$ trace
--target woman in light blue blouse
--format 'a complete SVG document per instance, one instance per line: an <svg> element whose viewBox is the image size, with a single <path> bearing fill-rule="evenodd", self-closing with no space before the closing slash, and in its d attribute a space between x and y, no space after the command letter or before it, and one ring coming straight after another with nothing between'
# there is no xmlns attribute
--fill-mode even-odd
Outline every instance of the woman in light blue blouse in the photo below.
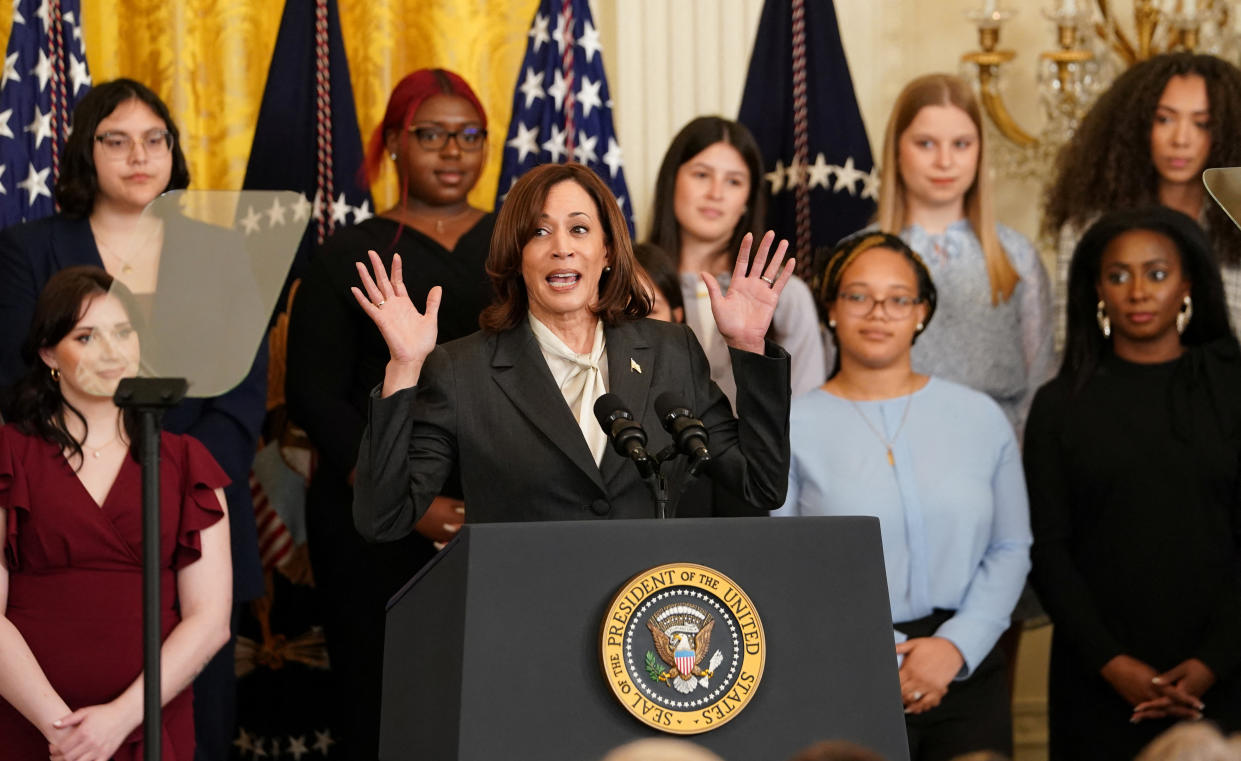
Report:
<svg viewBox="0 0 1241 761"><path fill-rule="evenodd" d="M885 134L877 228L900 237L924 258L939 289L938 318L913 350L913 365L918 371L955 381L992 396L1020 434L1034 393L1053 373L1053 332L1049 279L1033 245L1018 232L995 222L979 105L970 86L958 77L933 73L911 81L896 100Z"/></svg>
<svg viewBox="0 0 1241 761"><path fill-rule="evenodd" d="M792 462L787 501L779 515L871 515L879 517L898 656L902 659L899 673L912 761L936 761L980 749L1012 754L1011 719L1004 656L995 643L1006 628L1029 569L1030 534L1027 498L1018 445L1011 425L999 407L986 395L944 379L914 372L910 351L937 311L936 288L922 259L897 236L866 231L843 241L829 259L818 293L837 347L838 371L820 388L794 400L791 415Z"/></svg>

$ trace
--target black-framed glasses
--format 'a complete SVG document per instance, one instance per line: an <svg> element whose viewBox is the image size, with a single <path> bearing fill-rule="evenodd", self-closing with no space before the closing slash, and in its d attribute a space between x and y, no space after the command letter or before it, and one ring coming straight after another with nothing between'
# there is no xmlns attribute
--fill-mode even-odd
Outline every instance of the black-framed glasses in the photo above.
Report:
<svg viewBox="0 0 1241 761"><path fill-rule="evenodd" d="M149 158L161 158L171 150L174 140L173 134L168 129L153 129L146 131L136 142L133 136L125 132L113 131L108 131L100 133L95 136L95 141L100 145L104 155L110 159L126 159L132 154L135 144L140 144Z"/></svg>
<svg viewBox="0 0 1241 761"><path fill-rule="evenodd" d="M474 152L482 149L487 136L487 129L474 126L467 126L455 131L450 131L438 126L413 126L409 131L415 138L420 148L430 151L443 150L450 138L455 139L457 145L463 151Z"/></svg>
<svg viewBox="0 0 1241 761"><path fill-rule="evenodd" d="M868 315L878 306L882 307L883 311L889 318L898 320L906 318L911 314L915 305L923 303L923 299L907 295L897 295L889 296L883 299L876 299L870 292L859 290L847 290L840 293L837 297L837 305L846 314L856 317L863 317Z"/></svg>

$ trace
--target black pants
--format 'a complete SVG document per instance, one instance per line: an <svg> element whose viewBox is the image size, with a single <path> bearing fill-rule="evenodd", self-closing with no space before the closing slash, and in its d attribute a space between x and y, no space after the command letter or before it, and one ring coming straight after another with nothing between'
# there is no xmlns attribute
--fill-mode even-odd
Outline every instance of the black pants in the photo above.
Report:
<svg viewBox="0 0 1241 761"><path fill-rule="evenodd" d="M939 705L921 714L906 714L906 725L911 761L941 761L974 751L994 751L1011 757L1013 748L1011 704L1003 651L997 645L984 659L967 680L950 682L947 692ZM933 614L917 621L896 624L895 628L911 638L933 636L938 627L953 615L953 611L936 610Z"/></svg>

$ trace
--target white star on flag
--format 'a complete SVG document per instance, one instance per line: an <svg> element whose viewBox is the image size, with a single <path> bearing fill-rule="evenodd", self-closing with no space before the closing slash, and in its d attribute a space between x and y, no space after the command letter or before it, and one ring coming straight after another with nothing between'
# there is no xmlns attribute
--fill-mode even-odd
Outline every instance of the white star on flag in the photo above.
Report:
<svg viewBox="0 0 1241 761"><path fill-rule="evenodd" d="M877 201L879 185L879 174L877 168L873 168L866 176L862 178L863 186L861 193L861 198L869 198Z"/></svg>
<svg viewBox="0 0 1241 761"><path fill-rule="evenodd" d="M597 160L597 156L595 150L595 146L598 141L598 136L592 136L582 135L579 143L574 147L574 156L579 163L588 164Z"/></svg>
<svg viewBox="0 0 1241 761"><path fill-rule="evenodd" d="M550 37L548 33L549 18L538 13L528 35L532 40L536 53L545 44L550 41Z"/></svg>
<svg viewBox="0 0 1241 761"><path fill-rule="evenodd" d="M41 0L40 5L35 14L38 19L42 22L42 29L46 32L51 27L51 9L49 0Z"/></svg>
<svg viewBox="0 0 1241 761"><path fill-rule="evenodd" d="M330 729L323 732L315 731L316 740L312 747L326 756L331 745L335 744L335 740L331 737Z"/></svg>
<svg viewBox="0 0 1241 761"><path fill-rule="evenodd" d="M267 211L269 228L278 225L282 226L286 224L285 216L286 208L280 202L279 196L277 195L272 198L272 205Z"/></svg>
<svg viewBox="0 0 1241 761"><path fill-rule="evenodd" d="M613 179L623 164L621 147L613 137L609 137L607 150L602 158L603 163L609 168L610 175Z"/></svg>
<svg viewBox="0 0 1241 761"><path fill-rule="evenodd" d="M304 735L295 737L290 736L288 746L286 750L287 754L293 756L294 761L300 761L301 757L309 752L305 743Z"/></svg>
<svg viewBox="0 0 1241 761"><path fill-rule="evenodd" d="M810 190L816 187L827 188L831 173L831 165L826 161L825 154L821 152L816 157L814 163L807 168L808 177L807 181L807 185Z"/></svg>
<svg viewBox="0 0 1241 761"><path fill-rule="evenodd" d="M785 171L785 189L791 191L799 187L802 181L803 171L803 167L795 155Z"/></svg>
<svg viewBox="0 0 1241 761"><path fill-rule="evenodd" d="M775 167L771 172L764 174L765 177L772 185L771 191L772 195L780 193L784 186L784 167L782 161L777 160Z"/></svg>
<svg viewBox="0 0 1241 761"><path fill-rule="evenodd" d="M518 159L519 162L524 162L527 156L532 153L536 155L540 152L537 141L539 130L537 125L531 128L527 128L524 124L518 123L517 127L518 133L515 137L507 142L506 145L517 149L519 154Z"/></svg>
<svg viewBox="0 0 1241 761"><path fill-rule="evenodd" d="M246 215L239 221L244 231L247 236L260 232L261 215L255 211L251 205Z"/></svg>
<svg viewBox="0 0 1241 761"><path fill-rule="evenodd" d="M91 77L88 72L85 59L80 61L71 54L70 59L69 75L73 86L73 93L76 95L79 89L84 85L89 87L92 83Z"/></svg>
<svg viewBox="0 0 1241 761"><path fill-rule="evenodd" d="M16 68L19 53L15 52L10 55L6 56L4 67L3 75L0 79L0 89L9 81L20 82L21 78L18 74Z"/></svg>
<svg viewBox="0 0 1241 761"><path fill-rule="evenodd" d="M46 51L39 49L39 61L33 70L39 81L39 89L42 90L46 87L48 81L52 75L52 66L51 59L47 56Z"/></svg>
<svg viewBox="0 0 1241 761"><path fill-rule="evenodd" d="M25 20L19 10L21 0L13 0L12 5L13 6L12 19L14 24L25 24Z"/></svg>
<svg viewBox="0 0 1241 761"><path fill-rule="evenodd" d="M589 117L591 112L592 107L599 107L602 105L599 94L601 81L592 82L588 77L583 76L581 86L577 94L577 102L580 103L583 109L584 116Z"/></svg>
<svg viewBox="0 0 1241 761"><path fill-rule="evenodd" d="M598 33L589 20L584 23L582 37L576 42L586 53L587 62L591 63L595 54L602 50Z"/></svg>
<svg viewBox="0 0 1241 761"><path fill-rule="evenodd" d="M18 183L16 187L20 189L25 190L29 193L29 198L26 205L32 205L36 199L41 196L51 197L47 184L47 178L50 173L50 167L38 171L32 162L29 168L29 173L26 179Z"/></svg>
<svg viewBox="0 0 1241 761"><path fill-rule="evenodd" d="M9 121L14 110L10 108L0 112L0 137L14 138L14 135L9 126Z"/></svg>
<svg viewBox="0 0 1241 761"><path fill-rule="evenodd" d="M570 38L571 32L567 29L569 18L564 14L560 12L557 16L557 26L551 37L557 44L559 50L559 54L563 56L566 43Z"/></svg>
<svg viewBox="0 0 1241 761"><path fill-rule="evenodd" d="M850 155L843 167L834 167L836 177L836 181L833 190L839 192L843 189L847 189L850 195L856 195L856 190L855 186L857 182L865 177L866 173L855 170L853 159Z"/></svg>
<svg viewBox="0 0 1241 761"><path fill-rule="evenodd" d="M555 103L555 107L557 111L562 110L564 100L568 92L568 83L560 69L554 71L554 81L552 86L547 89L548 94L553 96Z"/></svg>
<svg viewBox="0 0 1241 761"><path fill-rule="evenodd" d="M566 140L566 132L553 123L551 137L542 144L543 149L552 155L551 163L559 163L562 156L567 155Z"/></svg>
<svg viewBox="0 0 1241 761"><path fill-rule="evenodd" d="M545 92L543 86L543 74L535 71L531 68L527 68L524 80L519 89L526 97L525 107L530 108L534 100L545 97Z"/></svg>
<svg viewBox="0 0 1241 761"><path fill-rule="evenodd" d="M0 195L7 195L7 190L4 185L2 180L4 172L8 167L4 165L0 165Z"/></svg>
<svg viewBox="0 0 1241 761"><path fill-rule="evenodd" d="M40 147L44 139L48 139L52 136L51 121L51 113L41 113L36 105L35 112L35 116L30 124L25 127L25 131L34 133L35 145L36 149Z"/></svg>
<svg viewBox="0 0 1241 761"><path fill-rule="evenodd" d="M293 222L299 222L307 219L311 210L311 205L308 199L303 195L299 194L299 199L292 205Z"/></svg>
<svg viewBox="0 0 1241 761"><path fill-rule="evenodd" d="M374 215L371 210L369 204L369 199L364 199L360 206L353 207L353 219L354 225L373 217Z"/></svg>
<svg viewBox="0 0 1241 761"><path fill-rule="evenodd" d="M346 200L343 192L339 194L338 199L331 204L331 221L333 225L339 224L343 225L347 223L347 215L351 208Z"/></svg>

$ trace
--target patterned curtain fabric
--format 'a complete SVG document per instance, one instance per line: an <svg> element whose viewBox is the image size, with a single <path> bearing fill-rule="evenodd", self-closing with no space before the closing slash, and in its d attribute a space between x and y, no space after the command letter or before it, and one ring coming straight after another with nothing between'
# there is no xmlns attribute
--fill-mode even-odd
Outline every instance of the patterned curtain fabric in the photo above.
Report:
<svg viewBox="0 0 1241 761"><path fill-rule="evenodd" d="M81 0L87 58L95 83L125 76L143 81L167 101L181 130L195 189L240 189L283 6L267 0ZM486 169L470 200L482 209L492 208L506 128L509 122L512 96L537 0L341 0L339 7L362 136L365 141L382 116L391 87L408 72L422 67L439 66L452 69L469 81L488 111L491 145ZM385 209L396 200L395 174L388 170L374 191L377 208ZM0 2L0 31L10 28L12 6Z"/></svg>

